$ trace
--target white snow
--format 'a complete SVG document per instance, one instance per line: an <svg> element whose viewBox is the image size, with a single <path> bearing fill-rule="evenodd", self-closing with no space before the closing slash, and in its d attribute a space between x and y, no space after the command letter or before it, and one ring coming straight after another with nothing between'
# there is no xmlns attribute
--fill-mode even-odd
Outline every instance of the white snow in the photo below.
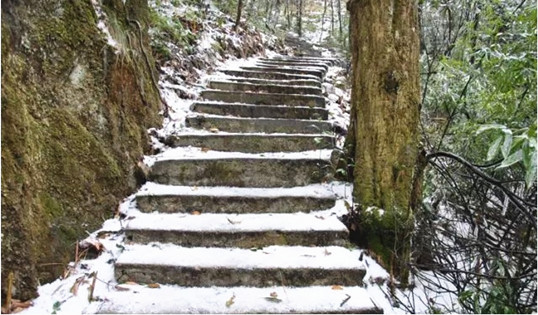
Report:
<svg viewBox="0 0 538 315"><path fill-rule="evenodd" d="M144 230L181 231L199 232L203 231L214 232L231 232L282 231L331 231L338 232L347 231L347 229L340 220L335 217L323 217L318 215L302 213L270 213L248 214L226 214L204 213L203 215L179 214L153 214L142 213L127 222L125 226L127 229Z"/></svg>
<svg viewBox="0 0 538 315"><path fill-rule="evenodd" d="M292 269L311 268L338 269L360 269L363 265L352 251L338 246L316 247L294 246L269 246L259 250L232 248L215 248L185 247L169 244L154 243L147 245L127 245L117 260L117 264L142 265L154 264L155 265L212 268L252 269L265 268L288 268Z"/></svg>

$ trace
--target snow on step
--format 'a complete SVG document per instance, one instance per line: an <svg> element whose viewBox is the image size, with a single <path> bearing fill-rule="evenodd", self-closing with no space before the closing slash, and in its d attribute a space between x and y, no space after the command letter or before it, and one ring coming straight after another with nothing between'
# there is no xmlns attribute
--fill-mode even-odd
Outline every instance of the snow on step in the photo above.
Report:
<svg viewBox="0 0 538 315"><path fill-rule="evenodd" d="M257 213L264 212L272 213L307 212L331 208L335 205L336 194L329 189L339 188L320 184L309 185L303 187L281 188L254 188L232 187L199 187L162 185L149 182L140 189L136 196L138 208L144 212L151 212L155 211L167 213L181 212L182 213L196 211L204 213Z"/></svg>
<svg viewBox="0 0 538 315"><path fill-rule="evenodd" d="M187 126L194 128L198 128L210 130L215 128L219 130L230 132L254 132L277 133L314 133L333 132L335 127L332 123L325 121L320 121L305 119L266 118L250 118L211 115L207 113L202 115L191 115L186 117Z"/></svg>
<svg viewBox="0 0 538 315"><path fill-rule="evenodd" d="M133 281L139 283L160 283L207 287L216 286L252 286L263 287L277 285L291 285L299 287L317 285L347 285L354 286L361 285L365 272L363 264L352 251L339 246L316 247L292 246L271 246L258 249L183 247L177 245L154 243L150 245L128 245L116 262L115 274L118 282Z"/></svg>
<svg viewBox="0 0 538 315"><path fill-rule="evenodd" d="M231 134L184 134L170 135L164 139L164 143L170 147L191 146L208 148L219 151L229 151L254 153L263 152L292 152L334 148L335 137L325 135L285 134L261 134L233 133Z"/></svg>
<svg viewBox="0 0 538 315"><path fill-rule="evenodd" d="M307 74L289 73L279 72L273 72L263 71L263 69L256 71L257 70L235 69L222 69L218 70L226 74L234 76L254 78L263 79L272 79L291 80L295 79L304 80L302 79L320 81L320 77L315 75Z"/></svg>
<svg viewBox="0 0 538 315"><path fill-rule="evenodd" d="M126 238L129 242L146 244L152 242L171 243L183 246L256 248L273 245L284 245L321 246L338 245L343 246L347 244L348 231L344 224L335 216L326 216L300 213L282 214L265 213L261 214L204 214L200 215L182 214L148 214L140 213L132 219L127 221L125 226Z"/></svg>
<svg viewBox="0 0 538 315"><path fill-rule="evenodd" d="M317 119L328 120L328 111L323 108L300 106L272 105L260 105L236 103L204 102L196 102L191 107L191 111L217 115L229 115L242 117L257 118L265 117L266 118L277 118L300 119Z"/></svg>
<svg viewBox="0 0 538 315"><path fill-rule="evenodd" d="M302 94L289 94L244 92L238 91L230 91L207 89L201 92L201 96L203 99L223 102L252 104L261 105L278 105L301 106L315 107L324 108L326 100L322 96Z"/></svg>
<svg viewBox="0 0 538 315"><path fill-rule="evenodd" d="M140 285L124 285L119 286L129 291L113 291L103 292L102 296L106 296L106 301L92 303L85 313L101 313L128 314L132 313L143 314L218 314L271 313L275 314L290 313L308 313L312 314L341 313L355 314L364 313L379 313L383 311L377 307L368 296L366 289L354 286L347 287L315 286L303 288L281 286L264 288L240 287L233 287L191 288L168 285L163 285L157 289L148 288ZM135 291L137 298L132 298Z"/></svg>
<svg viewBox="0 0 538 315"><path fill-rule="evenodd" d="M308 86L317 87L321 88L321 83L319 80L311 79L305 79L301 80L301 79L290 80L260 79L254 78L240 77L224 75L225 76L218 76L217 79L225 79L231 81L240 82L244 82L256 84L270 84L285 85L304 86Z"/></svg>
<svg viewBox="0 0 538 315"><path fill-rule="evenodd" d="M286 69L307 70L311 70L320 71L324 76L328 68L328 67L315 64L305 63L291 63L287 64L267 62L262 61L258 61L255 66L262 67L281 69Z"/></svg>
<svg viewBox="0 0 538 315"><path fill-rule="evenodd" d="M244 66L240 68L242 69L252 71L271 72L284 73L293 74L308 75L312 75L316 77L320 80L324 77L324 72L320 70L313 68L307 68L299 67L295 68L287 67L277 67L255 66Z"/></svg>
<svg viewBox="0 0 538 315"><path fill-rule="evenodd" d="M318 87L314 87L296 86L290 84L286 85L278 84L258 84L247 82L237 82L221 80L211 80L208 85L210 88L231 91L239 91L262 92L266 93L289 94L297 94L318 95L322 95L322 89Z"/></svg>

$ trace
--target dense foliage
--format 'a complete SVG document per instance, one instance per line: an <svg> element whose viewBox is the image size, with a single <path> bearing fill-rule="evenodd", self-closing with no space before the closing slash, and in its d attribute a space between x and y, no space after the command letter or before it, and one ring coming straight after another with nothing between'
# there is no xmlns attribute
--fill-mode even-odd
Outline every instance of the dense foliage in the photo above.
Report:
<svg viewBox="0 0 538 315"><path fill-rule="evenodd" d="M432 269L434 277L426 279L441 292L456 293L461 311L497 313L536 311L536 23L536 5L529 1L460 0L454 1L425 0L421 2L422 42L422 84L423 92L422 128L424 144L431 167L427 169L424 190L425 202L417 217L417 267Z"/></svg>

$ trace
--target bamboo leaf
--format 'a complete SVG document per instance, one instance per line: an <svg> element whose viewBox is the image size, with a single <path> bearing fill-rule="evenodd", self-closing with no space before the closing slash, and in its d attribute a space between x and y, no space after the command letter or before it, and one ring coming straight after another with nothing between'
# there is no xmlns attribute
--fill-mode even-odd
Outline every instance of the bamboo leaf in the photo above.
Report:
<svg viewBox="0 0 538 315"><path fill-rule="evenodd" d="M497 170L500 169L508 167L522 160L523 158L523 151L521 150L519 150L517 151L506 158L505 158L501 164L501 165L496 168Z"/></svg>
<svg viewBox="0 0 538 315"><path fill-rule="evenodd" d="M504 158L507 159L508 155L509 155L512 143L513 138L511 130L507 129L502 130L505 132L505 136L503 144L501 148L501 151Z"/></svg>
<svg viewBox="0 0 538 315"><path fill-rule="evenodd" d="M493 159L497 154L499 150L500 145L503 137L501 136L497 138L490 147L487 154L487 161L489 161Z"/></svg>

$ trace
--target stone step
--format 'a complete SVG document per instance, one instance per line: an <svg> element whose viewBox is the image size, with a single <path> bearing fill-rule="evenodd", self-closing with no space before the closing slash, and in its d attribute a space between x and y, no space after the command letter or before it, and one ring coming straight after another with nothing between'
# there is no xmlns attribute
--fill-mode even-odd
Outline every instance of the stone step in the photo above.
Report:
<svg viewBox="0 0 538 315"><path fill-rule="evenodd" d="M122 290L108 290L101 292L96 290L95 296L107 296L102 303L92 303L85 313L114 314L122 313L127 314L365 314L382 313L382 309L378 308L369 297L368 291L364 288L356 286L343 286L336 289L332 286L295 287L285 286L277 286L268 288L244 287L213 287L209 288L168 286L163 284L157 289L135 284L121 284ZM136 298L133 298L133 292L136 292Z"/></svg>
<svg viewBox="0 0 538 315"><path fill-rule="evenodd" d="M309 62L292 61L270 60L260 60L256 62L256 66L286 67L295 68L305 68L310 69L310 68L322 71L323 73L327 73L328 67L326 64Z"/></svg>
<svg viewBox="0 0 538 315"><path fill-rule="evenodd" d="M345 248L333 246L327 247L271 246L256 250L231 248L202 248L198 247L190 248L167 244L157 244L152 245L128 245L116 261L115 268L115 276L119 283L130 281L138 283L156 283L203 287L220 286L248 286L263 287L279 285L300 287L309 286L339 285L344 286L361 286L365 271L363 264L354 253Z"/></svg>
<svg viewBox="0 0 538 315"><path fill-rule="evenodd" d="M180 213L191 213L195 211L202 213L280 213L303 212L307 213L311 211L329 209L335 206L336 196L326 188L320 185L311 185L302 187L282 188L254 188L232 187L206 187L176 186L164 185L148 182L140 189L135 198L139 210L143 212Z"/></svg>
<svg viewBox="0 0 538 315"><path fill-rule="evenodd" d="M315 77L320 80L324 77L324 72L320 70L308 68L304 68L296 67L298 68L285 67L253 66L242 66L241 68L245 70L263 72L267 72L286 73L290 74L311 75Z"/></svg>
<svg viewBox="0 0 538 315"><path fill-rule="evenodd" d="M331 62L322 60L310 60L300 59L302 60L296 59L297 60L290 59L268 58L259 58L258 60L261 62L266 62L276 64L299 64L312 65L321 66L325 68L327 70L330 65L331 67Z"/></svg>
<svg viewBox="0 0 538 315"><path fill-rule="evenodd" d="M197 102L191 106L191 111L217 115L228 115L240 117L259 118L263 117L268 118L310 119L323 120L328 120L328 111L323 108L312 108L303 106L267 105L253 105L237 103L223 103Z"/></svg>
<svg viewBox="0 0 538 315"><path fill-rule="evenodd" d="M271 152L293 152L334 148L334 137L326 135L286 134L281 135L269 134L254 134L240 133L238 134L189 134L171 135L164 139L164 143L171 147L185 147L189 146L206 148L218 151L228 151L254 153Z"/></svg>
<svg viewBox="0 0 538 315"><path fill-rule="evenodd" d="M256 118L245 118L222 116L199 115L197 116L188 116L186 119L187 126L195 128L210 130L216 128L221 131L232 132L253 132L276 133L314 133L316 134L334 131L334 126L330 123L325 121L290 119Z"/></svg>
<svg viewBox="0 0 538 315"><path fill-rule="evenodd" d="M191 157L167 159L158 159L151 168L148 180L167 185L213 186L262 187L289 187L306 185L326 181L332 178L330 163L330 158L323 152L331 150L320 150L319 155L326 158L315 158L315 151L309 155L296 153L266 154L262 155L226 152L220 152L221 158L211 158L216 155L200 155Z"/></svg>
<svg viewBox="0 0 538 315"><path fill-rule="evenodd" d="M210 81L208 85L210 88L214 89L230 91L255 92L260 92L282 94L295 94L318 95L322 95L322 89L318 87L311 87L299 86L276 84L256 84L243 82L221 81Z"/></svg>
<svg viewBox="0 0 538 315"><path fill-rule="evenodd" d="M345 225L335 216L329 216L325 217L313 214L298 213L272 214L274 213L261 214L150 214L141 213L125 223L124 228L126 239L129 243L146 244L153 242L170 243L187 247L222 247L259 248L273 245L290 246L346 246L349 233Z"/></svg>
<svg viewBox="0 0 538 315"><path fill-rule="evenodd" d="M287 56L276 56L271 59L277 60L294 61L311 62L309 61L316 62L325 62L331 65L337 64L339 60L335 58L319 57L297 56L299 57Z"/></svg>
<svg viewBox="0 0 538 315"><path fill-rule="evenodd" d="M316 75L291 73L275 72L264 71L262 68L261 71L247 70L241 70L223 69L219 71L232 76L254 78L262 79L279 80L315 80L319 82L320 78Z"/></svg>
<svg viewBox="0 0 538 315"><path fill-rule="evenodd" d="M298 79L286 80L264 79L250 78L238 77L228 76L224 78L229 81L239 82L243 83L264 84L288 85L299 86L308 86L321 88L321 81L314 79L302 79L304 80Z"/></svg>
<svg viewBox="0 0 538 315"><path fill-rule="evenodd" d="M246 92L239 92L215 90L205 90L201 92L201 97L206 100L210 100L223 102L262 105L280 105L301 106L325 108L325 99L320 96L311 95L293 94L258 93Z"/></svg>

